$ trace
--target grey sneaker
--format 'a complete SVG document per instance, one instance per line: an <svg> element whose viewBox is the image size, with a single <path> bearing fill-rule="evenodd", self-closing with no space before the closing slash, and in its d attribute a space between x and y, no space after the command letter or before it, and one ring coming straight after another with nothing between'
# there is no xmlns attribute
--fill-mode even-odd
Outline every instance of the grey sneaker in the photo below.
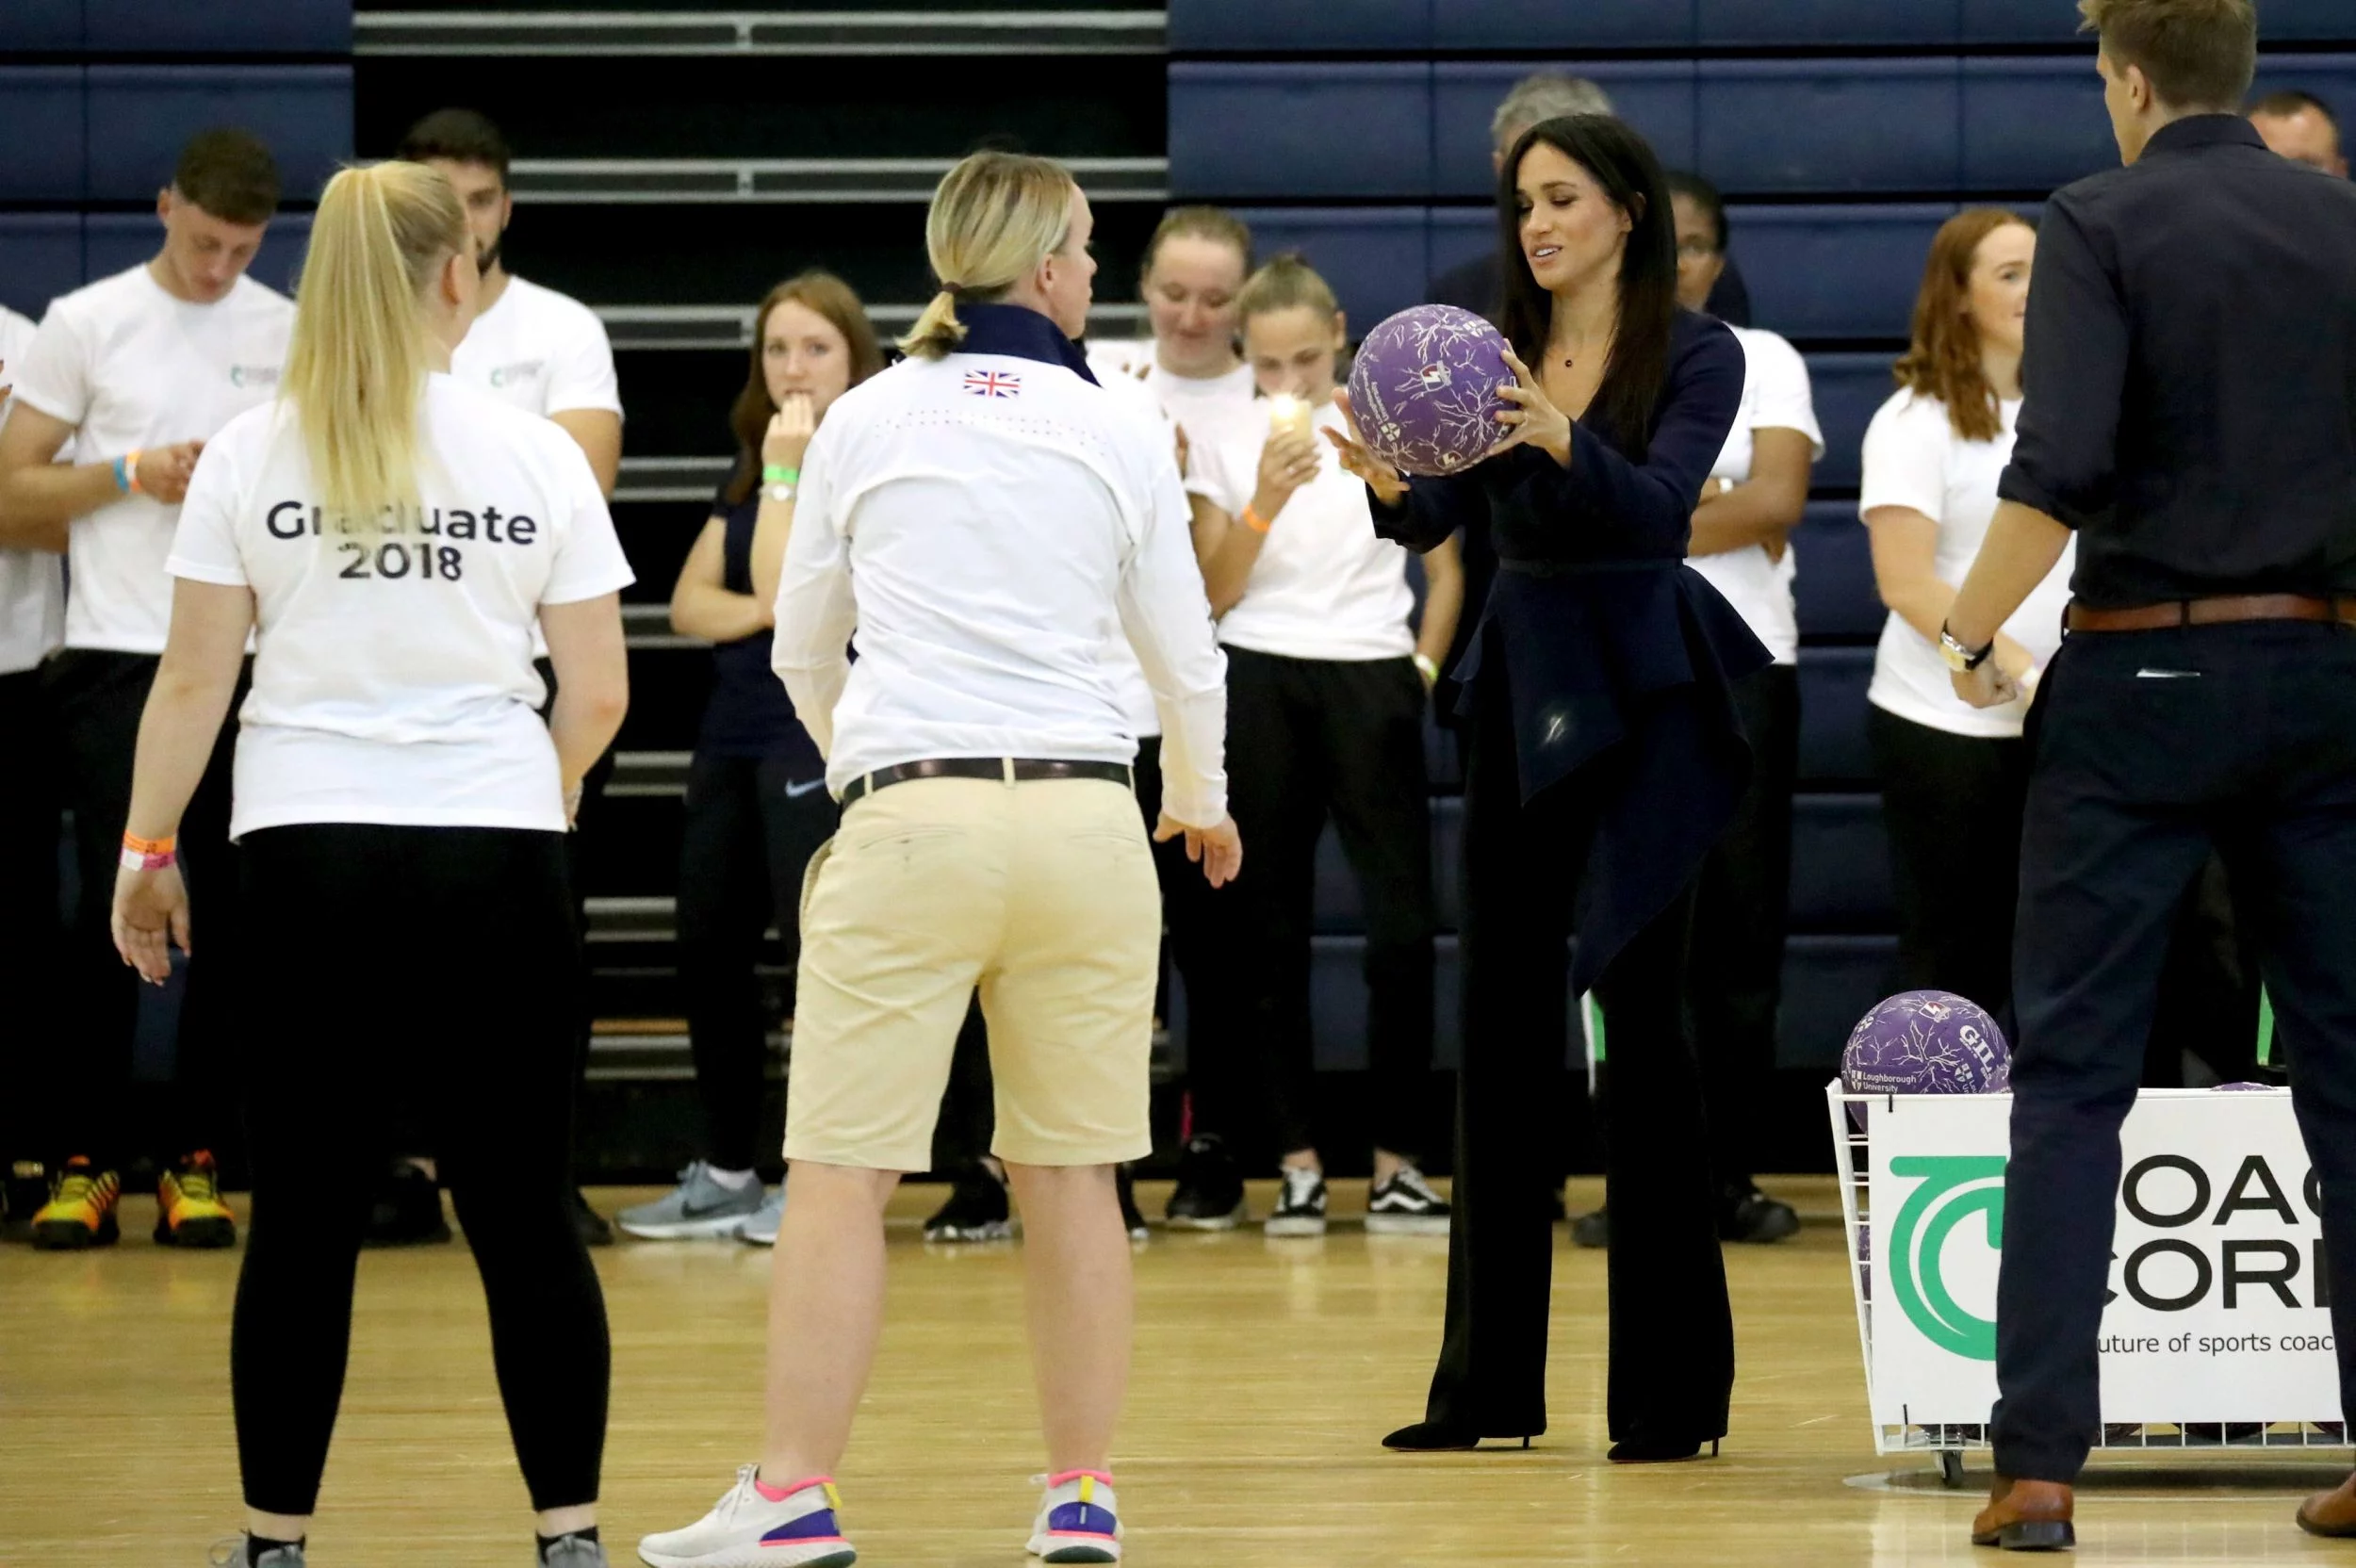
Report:
<svg viewBox="0 0 2356 1568"><path fill-rule="evenodd" d="M215 1568L306 1568L303 1551L300 1545L276 1547L256 1557L251 1555L251 1538L242 1535L215 1544L208 1553L208 1562Z"/></svg>
<svg viewBox="0 0 2356 1568"><path fill-rule="evenodd" d="M616 1217L621 1229L637 1237L662 1240L732 1236L761 1205L762 1194L760 1183L750 1183L741 1190L732 1190L712 1179L707 1162L695 1161L680 1172L680 1184L669 1193L652 1202L623 1210Z"/></svg>
<svg viewBox="0 0 2356 1568"><path fill-rule="evenodd" d="M776 1246L785 1206L785 1184L781 1182L764 1197L758 1209L742 1222L736 1233L739 1239L748 1244L768 1247Z"/></svg>
<svg viewBox="0 0 2356 1568"><path fill-rule="evenodd" d="M548 1546L544 1554L535 1554L535 1562L542 1568L609 1568L608 1560L601 1544L573 1534L560 1538Z"/></svg>

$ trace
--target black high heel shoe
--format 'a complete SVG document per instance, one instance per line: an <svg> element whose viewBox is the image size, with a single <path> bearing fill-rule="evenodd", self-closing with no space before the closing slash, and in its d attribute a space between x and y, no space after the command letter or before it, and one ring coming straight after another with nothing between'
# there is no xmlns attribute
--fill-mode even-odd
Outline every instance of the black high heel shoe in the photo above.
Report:
<svg viewBox="0 0 2356 1568"><path fill-rule="evenodd" d="M1398 1451L1421 1452L1465 1451L1478 1448L1485 1437L1496 1436L1502 1442L1517 1442L1521 1448L1528 1449L1533 1434L1488 1434L1442 1423L1424 1421L1401 1428L1386 1435L1382 1441L1383 1447Z"/></svg>
<svg viewBox="0 0 2356 1568"><path fill-rule="evenodd" d="M1611 1462L1628 1464L1663 1463L1689 1461L1699 1457L1703 1442L1707 1442L1711 1459L1718 1457L1720 1439L1694 1440L1638 1438L1616 1443L1609 1451L1607 1457Z"/></svg>

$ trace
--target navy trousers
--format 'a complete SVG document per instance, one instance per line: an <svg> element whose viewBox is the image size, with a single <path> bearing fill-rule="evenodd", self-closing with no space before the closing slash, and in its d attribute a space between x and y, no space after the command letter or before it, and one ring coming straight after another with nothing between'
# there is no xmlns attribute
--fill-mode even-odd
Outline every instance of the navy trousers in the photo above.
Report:
<svg viewBox="0 0 2356 1568"><path fill-rule="evenodd" d="M2214 849L2228 869L2233 901L2271 995L2300 1126L2320 1181L2344 1409L2356 1399L2356 631L2325 624L2272 622L2070 637L2050 668L2031 722L2032 769L2023 839L2014 970L2018 1035L1997 1333L1999 1397L1992 1433L1998 1473L2020 1478L2071 1481L2100 1429L2098 1341L2121 1166L2118 1129L2134 1102L2178 910Z"/></svg>

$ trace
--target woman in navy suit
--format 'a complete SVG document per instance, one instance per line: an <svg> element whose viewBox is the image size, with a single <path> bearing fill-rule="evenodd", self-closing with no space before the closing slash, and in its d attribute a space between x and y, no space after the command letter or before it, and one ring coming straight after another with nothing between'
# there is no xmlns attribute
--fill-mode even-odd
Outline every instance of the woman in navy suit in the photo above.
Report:
<svg viewBox="0 0 2356 1568"><path fill-rule="evenodd" d="M1701 1075L1682 1005L1693 878L1735 810L1750 765L1727 684L1769 662L1738 615L1683 560L1698 492L1734 421L1745 377L1742 349L1722 323L1677 307L1673 204L1658 158L1617 119L1590 115L1550 120L1524 134L1500 171L1500 218L1508 286L1501 320L1516 377L1500 448L1461 477L1408 480L1360 444L1334 438L1377 498L1376 530L1419 550L1485 518L1500 568L1460 677L1472 730L1466 787L1464 1034L1447 1329L1425 1419L1384 1439L1396 1449L1458 1448L1545 1431L1544 1379L1552 1242L1549 1161L1563 1107L1549 1102L1565 1054L1565 986L1595 993L1609 1035L1605 1133L1610 1212L1610 1457L1624 1462L1689 1459L1724 1435L1733 1374L1732 1328L1715 1228Z"/></svg>

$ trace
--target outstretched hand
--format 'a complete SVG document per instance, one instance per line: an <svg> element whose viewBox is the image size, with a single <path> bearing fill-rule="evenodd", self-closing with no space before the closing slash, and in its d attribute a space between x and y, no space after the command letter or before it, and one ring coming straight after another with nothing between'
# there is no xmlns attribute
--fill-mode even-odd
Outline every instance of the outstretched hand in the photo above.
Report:
<svg viewBox="0 0 2356 1568"><path fill-rule="evenodd" d="M1385 505L1395 503L1407 493L1407 482L1395 466L1375 454L1365 441L1346 389L1336 389L1333 395L1334 405L1344 414L1349 434L1326 427L1321 433L1335 447L1344 468L1367 485Z"/></svg>
<svg viewBox="0 0 2356 1568"><path fill-rule="evenodd" d="M1231 815L1209 828L1200 828L1182 823L1164 811L1152 837L1158 843L1183 835L1188 859L1201 865L1209 885L1216 889L1234 879L1240 870L1243 851L1239 832Z"/></svg>
<svg viewBox="0 0 2356 1568"><path fill-rule="evenodd" d="M1549 399L1539 380L1509 347L1502 352L1515 381L1497 384L1497 395L1514 406L1500 411L1495 417L1508 433L1486 455L1493 456L1521 445L1534 446L1553 456L1558 463L1567 464L1570 457L1571 421Z"/></svg>

